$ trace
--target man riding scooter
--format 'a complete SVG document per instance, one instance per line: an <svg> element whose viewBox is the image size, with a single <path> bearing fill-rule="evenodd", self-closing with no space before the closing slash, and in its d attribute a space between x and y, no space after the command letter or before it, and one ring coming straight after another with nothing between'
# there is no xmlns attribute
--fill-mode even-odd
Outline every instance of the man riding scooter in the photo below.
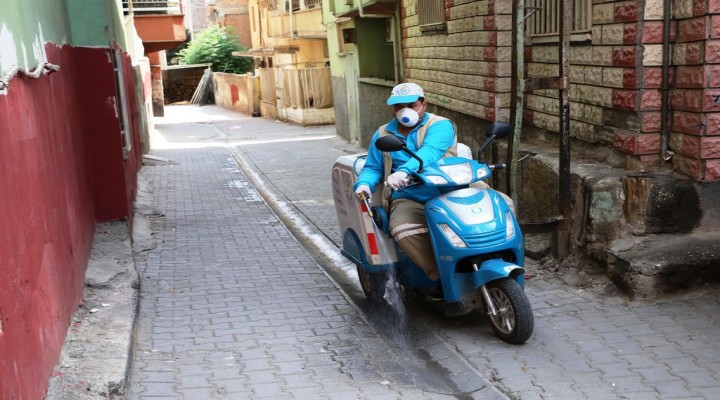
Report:
<svg viewBox="0 0 720 400"><path fill-rule="evenodd" d="M419 161L404 152L383 153L374 145L378 138L385 135L394 135L402 140L409 149L422 159L424 165L428 165L444 157L457 155L457 142L455 124L448 119L428 112L423 90L419 85L412 83L403 83L394 87L386 104L392 106L394 118L375 132L371 140L365 164L353 188L356 194L369 197L379 182L384 179L388 190L393 189L390 197L383 193L383 198L391 197L390 203L389 226L392 236L408 257L424 271L430 280L435 281L439 279L438 271L425 216L424 203L441 194L437 188L421 185L407 187L409 174L421 167Z"/></svg>

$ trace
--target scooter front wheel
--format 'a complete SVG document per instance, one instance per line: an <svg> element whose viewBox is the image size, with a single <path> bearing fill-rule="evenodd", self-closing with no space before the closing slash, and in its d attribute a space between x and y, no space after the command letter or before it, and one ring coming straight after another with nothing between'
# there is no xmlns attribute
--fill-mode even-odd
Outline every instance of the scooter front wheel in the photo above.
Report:
<svg viewBox="0 0 720 400"><path fill-rule="evenodd" d="M379 300L384 297L386 289L386 284L388 280L388 276L387 272L383 272L371 273L364 270L359 267L357 267L358 274L361 287L366 297L371 300Z"/></svg>
<svg viewBox="0 0 720 400"><path fill-rule="evenodd" d="M514 279L508 278L503 278L488 283L487 288L489 296L496 311L496 315L492 315L488 310L488 319L494 332L499 339L512 344L523 344L532 334L534 326L534 320L531 307L528 299L523 289ZM488 304L486 309L490 310L491 308Z"/></svg>

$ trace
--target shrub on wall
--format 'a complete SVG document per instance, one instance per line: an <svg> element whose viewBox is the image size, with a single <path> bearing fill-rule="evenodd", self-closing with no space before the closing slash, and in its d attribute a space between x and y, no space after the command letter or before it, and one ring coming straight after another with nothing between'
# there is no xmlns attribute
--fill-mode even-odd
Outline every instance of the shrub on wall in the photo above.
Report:
<svg viewBox="0 0 720 400"><path fill-rule="evenodd" d="M237 37L229 28L214 27L210 27L196 34L194 40L191 41L185 49L181 50L178 54L181 60L182 64L204 64L211 63L213 72L222 72L242 74L252 71L254 66L252 57L240 57L231 55L235 52L248 50L238 42Z"/></svg>

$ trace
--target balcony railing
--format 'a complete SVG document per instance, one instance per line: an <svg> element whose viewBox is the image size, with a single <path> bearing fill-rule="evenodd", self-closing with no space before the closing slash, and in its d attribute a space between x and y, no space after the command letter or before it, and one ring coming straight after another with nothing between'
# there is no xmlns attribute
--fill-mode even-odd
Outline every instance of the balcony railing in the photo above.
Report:
<svg viewBox="0 0 720 400"><path fill-rule="evenodd" d="M122 4L123 6L123 11L126 15L131 12L138 15L155 15L159 14L164 15L176 15L183 14L182 5L182 1L169 1L147 0L123 0Z"/></svg>

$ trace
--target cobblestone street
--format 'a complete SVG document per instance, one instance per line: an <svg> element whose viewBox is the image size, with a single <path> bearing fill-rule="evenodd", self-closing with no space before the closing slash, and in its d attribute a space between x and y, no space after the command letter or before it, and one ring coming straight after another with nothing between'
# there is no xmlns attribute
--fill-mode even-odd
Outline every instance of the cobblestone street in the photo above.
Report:
<svg viewBox="0 0 720 400"><path fill-rule="evenodd" d="M403 323L391 328L359 294L353 266L339 256L337 246L340 240L330 186L330 169L337 156L363 151L335 136L334 126L302 127L233 113L214 106L170 106L157 124L151 155L170 160L143 167L141 181L158 212L148 216L158 246L136 256L136 264L142 281L133 368L130 377L132 399L296 399L317 398L348 399L504 399L714 399L720 389L720 310L717 291L700 291L682 298L630 302L617 292L611 294L567 285L551 272L539 270L527 283L527 292L535 314L535 334L521 347L500 342L477 314L449 319L410 301L394 321L407 323L406 339L397 339ZM404 304L404 300L390 301L390 305Z"/></svg>

